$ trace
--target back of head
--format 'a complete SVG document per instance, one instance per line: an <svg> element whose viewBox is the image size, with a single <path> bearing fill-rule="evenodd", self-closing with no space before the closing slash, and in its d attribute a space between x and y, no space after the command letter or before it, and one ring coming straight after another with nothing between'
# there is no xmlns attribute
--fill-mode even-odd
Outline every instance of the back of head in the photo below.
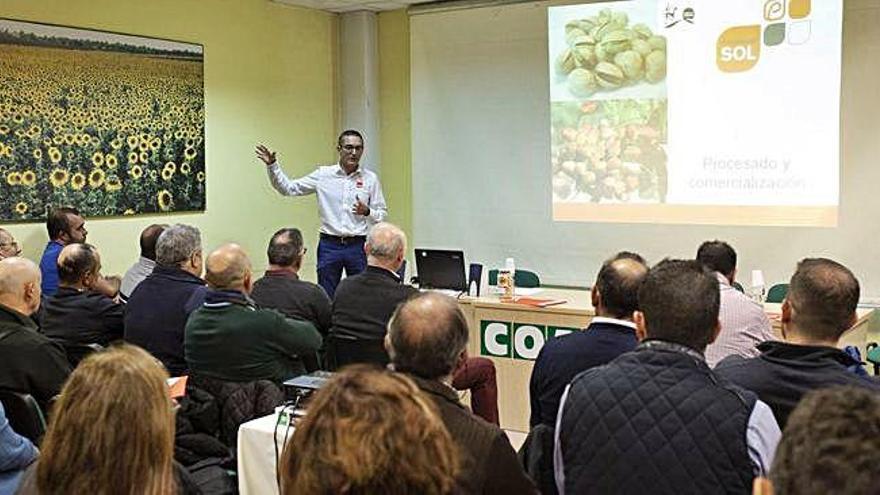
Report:
<svg viewBox="0 0 880 495"><path fill-rule="evenodd" d="M734 273L737 265L737 255L733 248L725 242L718 240L704 242L698 249L696 259L705 265L708 269L729 277Z"/></svg>
<svg viewBox="0 0 880 495"><path fill-rule="evenodd" d="M648 337L681 344L702 352L713 339L718 320L720 297L717 278L701 263L695 260L675 260L665 259L650 270L638 293L639 310L643 313Z"/></svg>
<svg viewBox="0 0 880 495"><path fill-rule="evenodd" d="M200 231L196 228L188 225L180 224L174 224L167 228L159 235L156 246L156 260L159 265L170 267L178 266L182 263L190 259L194 254L202 250Z"/></svg>
<svg viewBox="0 0 880 495"><path fill-rule="evenodd" d="M160 236L168 226L163 224L152 224L144 229L141 234L139 243L140 245L140 255L145 258L156 261L157 257L156 251L156 247L159 236Z"/></svg>
<svg viewBox="0 0 880 495"><path fill-rule="evenodd" d="M771 470L770 477L777 495L858 495L878 492L876 485L880 475L880 465L877 461L880 456L880 397L875 391L853 387L835 387L810 392L800 402L790 417L777 448Z"/></svg>
<svg viewBox="0 0 880 495"><path fill-rule="evenodd" d="M402 257L406 247L406 235L400 228L390 223L383 222L375 225L371 228L368 234L366 244L368 259L371 262L378 262L386 265L396 263L397 259Z"/></svg>
<svg viewBox="0 0 880 495"><path fill-rule="evenodd" d="M837 340L852 324L860 294L859 282L850 270L833 260L822 258L808 258L799 262L796 271L790 281L787 299L792 308L791 323L800 334L822 341Z"/></svg>
<svg viewBox="0 0 880 495"><path fill-rule="evenodd" d="M283 495L344 493L349 495L372 494L410 494L441 495L453 493L458 464L456 447L432 404L406 376L362 365L355 365L338 372L313 398L309 405L309 413L298 426L281 459L282 491Z"/></svg>
<svg viewBox="0 0 880 495"><path fill-rule="evenodd" d="M41 446L41 452L36 481L41 494L73 493L118 494L164 494L173 492L172 466L174 433L174 417L166 383L168 376L161 364L144 350L130 345L123 345L88 356L71 374L54 406L45 438ZM124 456L125 462L120 465L119 456Z"/></svg>
<svg viewBox="0 0 880 495"><path fill-rule="evenodd" d="M41 274L36 264L26 258L12 257L0 260L0 303L21 313L30 315L39 308L41 292L40 290Z"/></svg>
<svg viewBox="0 0 880 495"><path fill-rule="evenodd" d="M205 279L212 288L223 290L247 290L251 274L251 266L249 258L243 249L238 244L226 244L211 252L206 261L206 272Z"/></svg>
<svg viewBox="0 0 880 495"><path fill-rule="evenodd" d="M47 229L47 233L50 240L57 240L62 234L70 231L71 227L69 216L72 215L79 215L79 211L75 208L71 207L61 207L52 209L48 212L46 225Z"/></svg>
<svg viewBox="0 0 880 495"><path fill-rule="evenodd" d="M623 252L603 263L596 280L595 286L601 298L601 304L606 316L622 319L631 319L634 311L638 310L638 290L647 274L648 269L641 257L635 253Z"/></svg>
<svg viewBox="0 0 880 495"><path fill-rule="evenodd" d="M89 244L71 244L64 247L60 253L57 262L59 281L62 285L70 286L80 283L85 279L90 276L99 274L100 268L100 261L98 252L96 248Z"/></svg>
<svg viewBox="0 0 880 495"><path fill-rule="evenodd" d="M455 299L441 294L427 292L418 294L399 306L390 320L387 337L389 354L395 370L412 374L421 378L432 380L443 378L452 374L468 342L468 327L464 315Z"/></svg>
<svg viewBox="0 0 880 495"><path fill-rule="evenodd" d="M283 228L274 233L270 241L267 250L267 255L269 263L273 265L286 267L297 266L301 261L303 249L303 238L299 229L293 228Z"/></svg>

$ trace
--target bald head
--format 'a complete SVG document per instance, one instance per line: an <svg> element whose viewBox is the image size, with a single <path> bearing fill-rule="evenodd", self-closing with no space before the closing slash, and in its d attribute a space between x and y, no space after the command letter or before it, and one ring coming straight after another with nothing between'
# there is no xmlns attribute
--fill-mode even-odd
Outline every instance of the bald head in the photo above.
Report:
<svg viewBox="0 0 880 495"><path fill-rule="evenodd" d="M249 294L252 285L251 280L252 274L250 261L245 251L237 244L225 244L210 253L206 261L206 274L205 279L212 288L224 290L238 290Z"/></svg>
<svg viewBox="0 0 880 495"><path fill-rule="evenodd" d="M99 253L93 245L82 243L84 244L69 244L62 249L57 260L57 264L60 286L79 288L86 288L91 286L100 276L101 263Z"/></svg>
<svg viewBox="0 0 880 495"><path fill-rule="evenodd" d="M156 245L159 237L168 225L152 224L143 230L140 237L140 252L142 257L155 261L157 257L156 250Z"/></svg>
<svg viewBox="0 0 880 495"><path fill-rule="evenodd" d="M608 260L602 265L593 289L592 298L598 316L604 316L620 319L631 320L634 312L638 309L638 289L648 273L648 268L641 257L632 253L622 252Z"/></svg>
<svg viewBox="0 0 880 495"><path fill-rule="evenodd" d="M0 260L0 304L26 315L31 315L40 307L40 288L41 276L39 268L30 260L18 257L13 257Z"/></svg>
<svg viewBox="0 0 880 495"><path fill-rule="evenodd" d="M425 379L441 379L453 373L459 360L463 357L468 339L468 326L456 300L448 296L429 292L419 294L400 305L395 312L390 322L386 342L386 346L396 370L413 374Z"/></svg>
<svg viewBox="0 0 880 495"><path fill-rule="evenodd" d="M399 269L403 261L407 242L405 233L398 227L392 224L383 222L379 223L372 227L368 234L365 246L368 264L382 267L395 272Z"/></svg>
<svg viewBox="0 0 880 495"><path fill-rule="evenodd" d="M0 260L11 257L18 256L21 252L20 247L11 233L4 229L0 228Z"/></svg>

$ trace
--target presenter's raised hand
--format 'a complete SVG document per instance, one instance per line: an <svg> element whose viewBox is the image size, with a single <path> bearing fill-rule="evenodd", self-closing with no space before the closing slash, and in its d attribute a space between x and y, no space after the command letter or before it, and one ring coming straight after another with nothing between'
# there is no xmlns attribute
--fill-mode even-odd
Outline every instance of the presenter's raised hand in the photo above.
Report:
<svg viewBox="0 0 880 495"><path fill-rule="evenodd" d="M357 215L365 216L369 216L370 212L370 208L365 204L361 201L359 197L357 197L356 202L353 206L351 212Z"/></svg>
<svg viewBox="0 0 880 495"><path fill-rule="evenodd" d="M268 166L273 165L276 161L276 153L270 150L263 145L259 144L261 145L257 145L255 150L258 158L262 161Z"/></svg>

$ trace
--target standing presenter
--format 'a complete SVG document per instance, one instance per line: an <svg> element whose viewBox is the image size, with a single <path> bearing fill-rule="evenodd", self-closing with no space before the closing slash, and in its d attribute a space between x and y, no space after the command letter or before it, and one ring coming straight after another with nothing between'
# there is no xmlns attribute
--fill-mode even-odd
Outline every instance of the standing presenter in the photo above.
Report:
<svg viewBox="0 0 880 495"><path fill-rule="evenodd" d="M387 214L385 199L376 173L359 166L364 150L364 139L357 130L346 130L338 137L337 148L339 156L338 164L320 166L310 174L294 180L289 179L278 164L275 153L262 145L256 146L256 153L259 159L265 163L272 186L281 194L289 196L301 196L316 193L321 226L317 260L317 270L318 282L332 300L344 267L347 277L365 270L366 256L364 249L366 235L371 226L384 220Z"/></svg>

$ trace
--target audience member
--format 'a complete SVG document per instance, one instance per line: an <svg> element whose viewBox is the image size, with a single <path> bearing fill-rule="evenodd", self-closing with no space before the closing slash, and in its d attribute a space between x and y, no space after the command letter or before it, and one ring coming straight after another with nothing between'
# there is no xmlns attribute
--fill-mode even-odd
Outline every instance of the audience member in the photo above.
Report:
<svg viewBox="0 0 880 495"><path fill-rule="evenodd" d="M71 371L63 348L37 332L37 327L31 317L38 309L41 301L40 274L39 267L29 260L16 257L0 260L0 388L31 394L45 411L50 400L57 394Z"/></svg>
<svg viewBox="0 0 880 495"><path fill-rule="evenodd" d="M166 382L168 376L159 362L141 349L127 344L88 356L72 373L53 409L39 460L27 470L20 489L21 495L66 493L107 495L124 494L139 494L162 495L174 493L181 484L174 480L173 452L174 442L174 413Z"/></svg>
<svg viewBox="0 0 880 495"><path fill-rule="evenodd" d="M811 390L836 385L851 385L880 392L880 384L867 377L858 376L846 368L859 362L837 347L839 337L856 322L856 305L860 294L859 282L849 269L827 258L802 259L791 279L788 294L782 305L782 319L784 342L767 342L759 346L760 357L748 359L732 356L722 361L715 370L722 376L754 392L771 407L780 425L784 427L790 414L805 393Z"/></svg>
<svg viewBox="0 0 880 495"><path fill-rule="evenodd" d="M101 279L101 257L96 248L88 243L66 245L58 257L59 288L56 294L46 299L42 305L41 320L43 334L57 341L73 344L87 344L96 343L104 346L123 337L124 306L93 289L97 281Z"/></svg>
<svg viewBox="0 0 880 495"><path fill-rule="evenodd" d="M85 243L88 233L85 227L85 221L77 209L70 207L61 207L49 210L46 224L49 241L43 253L40 264L40 270L42 274L42 291L45 296L52 296L58 290L57 258L64 246L75 243Z"/></svg>
<svg viewBox="0 0 880 495"><path fill-rule="evenodd" d="M838 386L809 392L792 413L778 446L770 474L771 486L767 486L767 479L761 480L755 485L763 485L763 489L754 493L785 495L861 495L878 493L877 482L880 476L880 417L880 396L872 391L850 386Z"/></svg>
<svg viewBox="0 0 880 495"><path fill-rule="evenodd" d="M577 374L587 369L608 363L621 354L633 350L638 343L635 324L632 319L634 311L638 310L638 290L648 270L644 262L632 257L631 253L620 253L602 265L591 291L591 301L596 315L584 331L572 333L556 339L550 339L542 348L534 364L530 385L531 411L530 426L542 425L555 426L560 398L565 388Z"/></svg>
<svg viewBox="0 0 880 495"><path fill-rule="evenodd" d="M0 494L7 495L13 494L18 486L21 477L27 467L37 458L38 452L30 440L16 433L11 427L7 418L2 404L0 404Z"/></svg>
<svg viewBox="0 0 880 495"><path fill-rule="evenodd" d="M0 227L0 260L11 257L18 257L21 253L21 247L11 233Z"/></svg>
<svg viewBox="0 0 880 495"><path fill-rule="evenodd" d="M363 366L353 366L336 374L311 400L307 415L297 426L280 462L281 494L401 494L446 495L458 492L455 484L458 462L455 446L430 402L409 379L402 375Z"/></svg>
<svg viewBox="0 0 880 495"><path fill-rule="evenodd" d="M323 288L316 284L300 279L298 275L306 250L301 232L294 228L285 228L276 232L271 238L267 251L269 266L263 277L255 282L252 297L260 307L275 309L289 318L311 322L322 335L326 336L331 327L331 302Z"/></svg>
<svg viewBox="0 0 880 495"><path fill-rule="evenodd" d="M157 265L152 274L139 284L130 296L125 312L125 340L143 348L161 360L173 377L186 374L187 368L184 352L184 329L189 314L203 303L206 292L205 282L201 278L203 266L201 239L199 230L192 226L176 224L167 228L159 237L157 243Z"/></svg>
<svg viewBox="0 0 880 495"><path fill-rule="evenodd" d="M638 293L639 310L634 316L639 337L645 339L634 351L624 354L605 366L590 369L576 376L562 397L556 430L555 463L557 485L560 493L745 493L751 488L754 477L768 471L780 433L771 410L752 393L738 388L716 375L705 363L703 352L719 331L718 317L720 298L717 278L697 261L665 260L650 270Z"/></svg>
<svg viewBox="0 0 880 495"><path fill-rule="evenodd" d="M455 391L448 385L455 370L467 361L468 324L455 299L436 293L424 293L411 298L399 307L390 321L386 344L395 370L407 374L439 410L440 417L461 452L462 468L458 482L465 494L502 493L510 495L520 493L536 493L533 485L524 472L506 435L498 426L491 424L472 414L461 404Z"/></svg>
<svg viewBox="0 0 880 495"><path fill-rule="evenodd" d="M128 299L138 284L151 274L156 264L156 246L158 238L168 225L152 224L143 230L140 237L140 256L137 262L130 267L123 277L120 289L120 294L124 299Z"/></svg>
<svg viewBox="0 0 880 495"><path fill-rule="evenodd" d="M343 280L338 286L332 308L333 324L331 335L330 353L335 355L335 364L337 368L352 363L373 363L385 366L390 362L384 346L388 323L397 306L419 292L414 287L402 284L397 272L403 262L406 249L406 237L404 232L390 223L379 223L369 231L365 245L368 265L365 271ZM472 411L492 423L499 424L497 404L497 389L494 364L487 358L470 358L455 372L452 385L457 390L472 390Z"/></svg>
<svg viewBox="0 0 880 495"><path fill-rule="evenodd" d="M249 297L253 287L251 265L246 253L238 245L228 244L217 249L208 256L206 263L206 279L210 287L203 306L192 314L186 326L185 339L185 353L191 374L229 381L273 380L279 382L306 372L299 356L314 353L321 347L322 338L313 325L308 322L288 319L274 310L257 309Z"/></svg>
<svg viewBox="0 0 880 495"><path fill-rule="evenodd" d="M748 357L755 357L760 354L756 346L762 342L775 340L771 325L761 304L755 302L733 287L736 273L737 255L733 248L724 241L705 241L698 249L697 260L701 262L710 270L714 272L719 282L720 302L719 318L721 329L717 339L705 349L706 363L713 368L726 356L733 355Z"/></svg>

